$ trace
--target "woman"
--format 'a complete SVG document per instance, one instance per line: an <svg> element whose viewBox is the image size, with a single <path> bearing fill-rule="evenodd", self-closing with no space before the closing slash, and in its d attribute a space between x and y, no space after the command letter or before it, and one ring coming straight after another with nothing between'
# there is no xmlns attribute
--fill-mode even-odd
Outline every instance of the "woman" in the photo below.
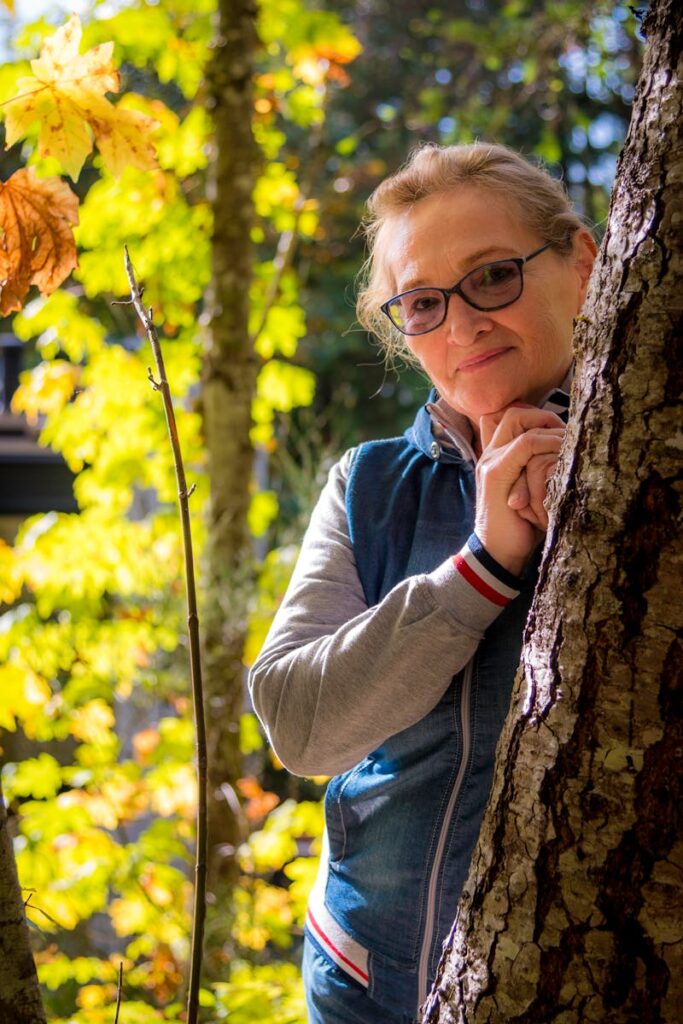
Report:
<svg viewBox="0 0 683 1024"><path fill-rule="evenodd" d="M250 677L254 705L282 762L295 774L333 774L327 790L325 849L307 917L304 966L310 1024L410 1024L427 994L453 919L490 788L496 743L506 713L547 520L543 504L546 482L557 461L568 400L573 319L581 309L596 250L592 237L569 207L562 185L503 146L477 144L454 147L427 146L375 191L369 203L370 270L358 304L360 322L421 365L435 390L404 437L360 445L333 467L310 524L290 587Z"/></svg>

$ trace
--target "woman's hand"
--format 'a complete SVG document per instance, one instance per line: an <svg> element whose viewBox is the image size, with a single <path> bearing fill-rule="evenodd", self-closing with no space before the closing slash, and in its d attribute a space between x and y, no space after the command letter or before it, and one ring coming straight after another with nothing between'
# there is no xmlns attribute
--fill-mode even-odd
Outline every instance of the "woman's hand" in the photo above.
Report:
<svg viewBox="0 0 683 1024"><path fill-rule="evenodd" d="M553 474L557 465L558 457L554 454L533 456L511 491L508 503L518 514L540 530L546 532L548 525L548 516L545 504L548 481Z"/></svg>
<svg viewBox="0 0 683 1024"><path fill-rule="evenodd" d="M547 526L547 517L543 503L546 479L554 469L565 429L563 422L555 414L529 406L509 406L504 412L481 417L480 423L482 454L477 465L477 506L475 529L483 545L497 561L516 576L521 572Z"/></svg>

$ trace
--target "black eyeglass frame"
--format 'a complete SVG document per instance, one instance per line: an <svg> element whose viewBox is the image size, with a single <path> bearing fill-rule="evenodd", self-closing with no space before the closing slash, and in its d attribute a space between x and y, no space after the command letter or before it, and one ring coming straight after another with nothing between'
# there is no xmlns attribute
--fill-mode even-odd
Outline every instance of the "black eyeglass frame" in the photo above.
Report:
<svg viewBox="0 0 683 1024"><path fill-rule="evenodd" d="M450 288L446 289L438 287L420 286L394 296L381 305L380 309L387 317L393 326L403 334L412 337L423 335L437 329L445 322L447 316L449 300L452 295L456 294L472 307L480 311L491 312L505 308L517 301L523 293L524 283L523 266L552 246L553 242L548 242L525 257L510 257L482 264L467 273L454 285ZM518 295L513 299L496 306L488 307L480 306L467 297L462 290L461 285L470 275L482 270L503 263L514 263L518 267L520 282L520 289ZM442 318L438 323L424 331L410 332L405 330L395 323L389 311L389 305L404 297L420 291L432 291L440 292L444 298L444 309Z"/></svg>

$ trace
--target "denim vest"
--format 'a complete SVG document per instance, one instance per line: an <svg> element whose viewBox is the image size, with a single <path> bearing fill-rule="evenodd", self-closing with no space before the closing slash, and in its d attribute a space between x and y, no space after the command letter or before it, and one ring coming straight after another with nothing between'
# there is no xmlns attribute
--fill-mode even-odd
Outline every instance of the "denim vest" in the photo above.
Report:
<svg viewBox="0 0 683 1024"><path fill-rule="evenodd" d="M537 571L533 564L523 576L521 595L507 606L486 632L472 661L456 675L440 701L424 719L388 739L351 770L330 780L325 799L328 866L319 895L319 913L326 914L336 961L362 983L376 1002L409 1021L431 988L444 941L451 928L490 789L497 740L506 714ZM475 502L474 465L433 440L429 413L422 407L413 426L400 438L363 444L355 451L347 486L347 514L356 563L369 607L377 603L400 581L413 574L428 573L461 549L473 530Z"/></svg>

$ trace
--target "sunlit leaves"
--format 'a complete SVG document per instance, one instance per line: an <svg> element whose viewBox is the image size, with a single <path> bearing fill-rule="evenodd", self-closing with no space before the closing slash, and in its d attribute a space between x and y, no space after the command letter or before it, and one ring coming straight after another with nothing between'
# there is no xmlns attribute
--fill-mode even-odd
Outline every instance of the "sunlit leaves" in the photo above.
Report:
<svg viewBox="0 0 683 1024"><path fill-rule="evenodd" d="M243 658L246 665L251 666L262 646L276 610L282 600L294 566L298 552L295 546L277 548L269 552L263 562L258 583L258 600L250 612L247 636Z"/></svg>
<svg viewBox="0 0 683 1024"><path fill-rule="evenodd" d="M240 750L246 756L262 749L264 745L263 738L260 731L257 718L253 712L246 712L240 716Z"/></svg>
<svg viewBox="0 0 683 1024"><path fill-rule="evenodd" d="M220 983L215 986L216 1000L215 1017L217 1021L228 1020L233 1024L304 1024L306 1016L302 982L298 970L291 964L285 963L257 966L243 962L233 965L230 983Z"/></svg>
<svg viewBox="0 0 683 1024"><path fill-rule="evenodd" d="M68 514L49 515L28 520L19 537L18 550L26 584L35 594L39 614L45 617L64 607L71 608L73 613L89 611L92 615L102 609L108 592L116 593L122 597L153 593L168 585L174 579L174 565L168 562L169 551L165 536L147 522L132 522L112 517L105 509L93 508L84 511L80 516ZM78 558L65 564L62 553L67 550L78 551ZM61 565L61 573L54 572L57 565Z"/></svg>
<svg viewBox="0 0 683 1024"><path fill-rule="evenodd" d="M28 910L30 917L45 931L54 930L55 925L72 929L78 922L105 908L107 902L109 878L121 860L121 849L114 839L93 825L86 808L69 802L69 793L57 796L55 801L29 801L22 805L21 838L16 847L17 866L22 883L37 891Z"/></svg>
<svg viewBox="0 0 683 1024"><path fill-rule="evenodd" d="M165 0L157 5L143 4L123 10L109 18L91 23L87 30L88 40L114 40L116 57L142 69L153 64L161 82L174 82L188 99L194 98L202 78L212 32L212 18L215 8L215 0L193 0L183 3L179 0Z"/></svg>
<svg viewBox="0 0 683 1024"><path fill-rule="evenodd" d="M139 280L146 286L145 301L153 307L157 323L167 322L175 326L195 324L195 306L202 296L210 276L209 237L211 225L210 211L207 203L188 204L176 179L164 173L146 174L130 169L117 180L105 176L91 188L81 208L81 221L76 240L85 249L80 258L78 275L88 295L94 298L110 292L117 296L128 294L128 284L123 265L122 254L123 243L128 244Z"/></svg>
<svg viewBox="0 0 683 1024"><path fill-rule="evenodd" d="M147 777L147 781L150 791L150 800L152 808L158 813L164 816L176 814L193 821L196 809L196 777L192 764L175 763L170 762L150 771Z"/></svg>
<svg viewBox="0 0 683 1024"><path fill-rule="evenodd" d="M2 539L0 539L0 604L11 604L19 595L21 591L21 584L20 573L13 549Z"/></svg>
<svg viewBox="0 0 683 1024"><path fill-rule="evenodd" d="M287 61L293 68L295 76L310 85L317 86L322 84L328 76L344 79L340 74L341 66L349 63L357 57L362 48L359 42L334 13L314 10L302 5L298 0L264 0L260 6L260 35L265 45L271 48L283 47Z"/></svg>
<svg viewBox="0 0 683 1024"><path fill-rule="evenodd" d="M29 738L35 738L37 728L43 719L43 712L52 695L50 688L46 681L36 674L13 662L9 662L0 666L0 727L12 731L16 730L17 722L21 723L23 730Z"/></svg>
<svg viewBox="0 0 683 1024"><path fill-rule="evenodd" d="M35 758L31 758L23 761L19 764L8 764L3 772L3 791L7 799L11 800L14 796L25 797L29 796L39 799L54 797L59 790L62 783L62 770L57 760L50 754L43 752Z"/></svg>
<svg viewBox="0 0 683 1024"><path fill-rule="evenodd" d="M255 336L255 349L262 358L269 359L278 354L290 358L294 356L299 340L305 335L306 327L304 312L298 300L296 276L290 272L281 275L279 281L279 293L277 302L270 306L264 322L263 316L264 308L276 271L272 262L261 263L257 269L251 291L250 330Z"/></svg>
<svg viewBox="0 0 683 1024"><path fill-rule="evenodd" d="M289 896L285 889L269 884L261 879L249 879L245 878L234 894L235 909L234 936L243 948L261 952L269 942L283 948L290 947L292 939L291 932L293 921Z"/></svg>
<svg viewBox="0 0 683 1024"><path fill-rule="evenodd" d="M277 496L273 490L262 490L254 493L248 512L248 523L250 531L254 537L261 537L267 532L268 528L277 516L279 507Z"/></svg>
<svg viewBox="0 0 683 1024"><path fill-rule="evenodd" d="M305 406L311 403L315 389L315 377L309 370L276 359L272 359L262 367L257 380L257 391L253 406L253 416L255 425L252 431L252 437L255 441L263 443L268 441L272 433L272 424L275 411L288 412L298 406Z"/></svg>
<svg viewBox="0 0 683 1024"><path fill-rule="evenodd" d="M75 181L95 141L111 173L118 174L128 165L149 169L156 164L153 148L148 140L151 119L136 111L113 106L105 97L105 92L118 92L120 78L112 60L113 43L105 43L79 55L82 32L78 17L74 13L66 24L45 41L39 58L30 62L33 75L22 77L17 84L18 95L5 103L6 141L9 147L24 136L35 122L39 123L38 153L41 157L54 156Z"/></svg>
<svg viewBox="0 0 683 1024"><path fill-rule="evenodd" d="M298 804L292 800L287 800L272 812L261 830L252 834L241 852L244 865L257 873L281 869L287 862L294 859L298 854L297 837L304 836L315 838L322 833L322 810L319 804L307 801Z"/></svg>
<svg viewBox="0 0 683 1024"><path fill-rule="evenodd" d="M80 374L80 367L65 361L42 362L32 371L22 374L21 382L12 399L12 410L16 413L24 412L28 422L35 425L41 414L52 415L59 413L73 396Z"/></svg>
<svg viewBox="0 0 683 1024"><path fill-rule="evenodd" d="M68 929L110 906L110 926L120 937L126 969L126 1024L176 1019L187 944L196 799L194 733L189 718L187 655L182 608L183 570L175 506L177 498L161 403L146 377L152 356L128 308L110 304L128 293L120 252L127 241L161 334L190 482L198 484L191 505L199 551L203 537L202 506L207 497L204 446L200 431L203 298L210 276L211 217L205 182L211 124L202 103L188 104L202 78L215 0L167 0L151 5L132 0L132 7L89 23L82 39L75 17L57 34L45 19L24 33L24 50L39 59L0 71L0 102L7 99L9 139L24 139L23 153L43 173L77 173L95 144L99 147L81 180L80 265L66 290L32 301L15 322L17 336L35 344L41 361L25 377L15 405L41 423L40 441L63 455L76 477L74 488L81 514L37 516L23 524L13 550L0 546L0 600L23 600L0 619L0 724L52 745L49 752L7 768L6 788L23 822L17 846L23 883L34 889L34 923ZM303 128L322 121L329 84L340 83L357 46L337 19L288 1L284 10L269 1L263 17L284 24L287 38L269 37L256 92L255 130L268 162L254 194L259 220L252 236L263 257L251 287L251 332L264 367L255 404L257 438L271 442L274 418L312 400L314 377L291 362L306 328L288 242L318 232L318 204L303 193L298 161L279 153L286 141L283 118ZM263 739L253 714L240 721L241 748L250 760L239 786L247 821L261 830L244 852L235 940L260 949L288 945L300 929L303 894L312 879L320 820L318 811L274 808L279 798L259 775ZM238 969L232 985L216 991L211 1018L303 1024L304 1014L297 969L266 967L257 971ZM68 1001L79 986L72 1024L111 1024L116 977L111 960L64 959L52 949L41 961L41 978ZM291 551L269 558L249 637L252 650L270 615L291 563ZM249 520L253 534L264 535L279 510L276 492L256 491ZM125 76L153 82L152 98L127 94L113 106L104 95L119 89L114 57ZM159 167L149 171L151 143L157 148Z"/></svg>
<svg viewBox="0 0 683 1024"><path fill-rule="evenodd" d="M105 336L104 328L93 316L85 315L79 306L77 295L65 290L57 290L48 298L40 298L32 301L13 319L13 330L18 337L25 341L35 337L38 350L45 359L52 359L62 351L73 362L77 363L96 352L103 344Z"/></svg>
<svg viewBox="0 0 683 1024"><path fill-rule="evenodd" d="M262 821L279 803L280 799L275 793L264 790L256 778L252 776L238 780L239 793L245 801L245 812L248 820L253 824Z"/></svg>
<svg viewBox="0 0 683 1024"><path fill-rule="evenodd" d="M76 265L76 251L72 229L78 220L78 200L67 184L56 178L39 179L31 168L17 170L8 181L0 184L0 314L4 315L20 309L31 285L35 284L43 294L48 294L60 285Z"/></svg>

